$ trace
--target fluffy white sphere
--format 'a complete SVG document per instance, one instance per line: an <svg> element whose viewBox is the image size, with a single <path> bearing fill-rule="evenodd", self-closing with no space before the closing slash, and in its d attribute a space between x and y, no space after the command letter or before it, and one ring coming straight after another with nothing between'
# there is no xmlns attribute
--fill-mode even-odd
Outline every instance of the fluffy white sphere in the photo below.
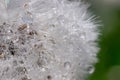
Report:
<svg viewBox="0 0 120 80"><path fill-rule="evenodd" d="M87 75L93 73L94 69L93 64L97 62L96 56L98 49L95 42L94 42L97 38L98 34L97 29L98 24L94 21L94 16L91 16L87 9L88 9L88 5L78 0L74 1L75 0L0 0L0 80L84 80Z"/></svg>

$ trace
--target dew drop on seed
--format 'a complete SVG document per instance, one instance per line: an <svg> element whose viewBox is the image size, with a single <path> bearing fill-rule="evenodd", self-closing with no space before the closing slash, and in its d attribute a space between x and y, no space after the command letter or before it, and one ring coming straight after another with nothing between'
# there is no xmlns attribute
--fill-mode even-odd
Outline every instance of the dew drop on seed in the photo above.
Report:
<svg viewBox="0 0 120 80"><path fill-rule="evenodd" d="M71 63L69 62L65 62L64 65L65 69L70 69L71 67Z"/></svg>
<svg viewBox="0 0 120 80"><path fill-rule="evenodd" d="M95 68L93 66L89 66L87 70L89 74L92 74L94 72Z"/></svg>
<svg viewBox="0 0 120 80"><path fill-rule="evenodd" d="M80 38L83 39L85 39L85 35L83 34L81 34Z"/></svg>

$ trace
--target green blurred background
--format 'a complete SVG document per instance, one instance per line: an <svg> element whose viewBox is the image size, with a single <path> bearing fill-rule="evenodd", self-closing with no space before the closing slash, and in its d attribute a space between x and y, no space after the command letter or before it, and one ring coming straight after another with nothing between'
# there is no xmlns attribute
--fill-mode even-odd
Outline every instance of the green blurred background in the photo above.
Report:
<svg viewBox="0 0 120 80"><path fill-rule="evenodd" d="M98 54L98 57L99 61L95 66L95 72L90 76L88 80L120 80L120 0L85 0L92 4L90 8L91 11L98 16L101 21L102 26L99 27L101 35L99 37L99 43L98 41L100 49L100 50Z"/></svg>

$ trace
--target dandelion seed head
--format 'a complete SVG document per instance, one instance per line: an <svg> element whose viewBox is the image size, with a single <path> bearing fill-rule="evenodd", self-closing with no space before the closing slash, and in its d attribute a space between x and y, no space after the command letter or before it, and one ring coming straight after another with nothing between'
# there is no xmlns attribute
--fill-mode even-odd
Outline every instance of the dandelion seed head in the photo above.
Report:
<svg viewBox="0 0 120 80"><path fill-rule="evenodd" d="M99 26L100 25L96 23L94 19L95 17L90 14L88 10L89 5L82 2L83 1L77 0L23 0L5 0L7 1L0 0L0 38L0 73L0 79L3 80L58 80L84 80L85 78L88 74L92 74L94 71L93 63L94 65L97 61L97 60L96 56L98 51L97 44L94 42L96 41L98 37L97 26Z"/></svg>

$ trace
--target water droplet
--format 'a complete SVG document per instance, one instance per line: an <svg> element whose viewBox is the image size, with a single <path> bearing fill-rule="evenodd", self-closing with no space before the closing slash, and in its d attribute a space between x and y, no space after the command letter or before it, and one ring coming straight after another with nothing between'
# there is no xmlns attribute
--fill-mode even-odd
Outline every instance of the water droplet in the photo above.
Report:
<svg viewBox="0 0 120 80"><path fill-rule="evenodd" d="M70 62L66 62L65 61L64 66L66 69L70 69L71 67L71 63Z"/></svg>
<svg viewBox="0 0 120 80"><path fill-rule="evenodd" d="M87 70L89 74L92 74L93 73L95 69L94 66L89 66Z"/></svg>
<svg viewBox="0 0 120 80"><path fill-rule="evenodd" d="M41 71L44 72L47 70L44 68L42 68Z"/></svg>
<svg viewBox="0 0 120 80"><path fill-rule="evenodd" d="M80 35L81 40L82 39L85 39L86 37L85 33L83 31Z"/></svg>
<svg viewBox="0 0 120 80"><path fill-rule="evenodd" d="M22 18L23 22L28 23L32 23L33 21L32 15L24 15Z"/></svg>

